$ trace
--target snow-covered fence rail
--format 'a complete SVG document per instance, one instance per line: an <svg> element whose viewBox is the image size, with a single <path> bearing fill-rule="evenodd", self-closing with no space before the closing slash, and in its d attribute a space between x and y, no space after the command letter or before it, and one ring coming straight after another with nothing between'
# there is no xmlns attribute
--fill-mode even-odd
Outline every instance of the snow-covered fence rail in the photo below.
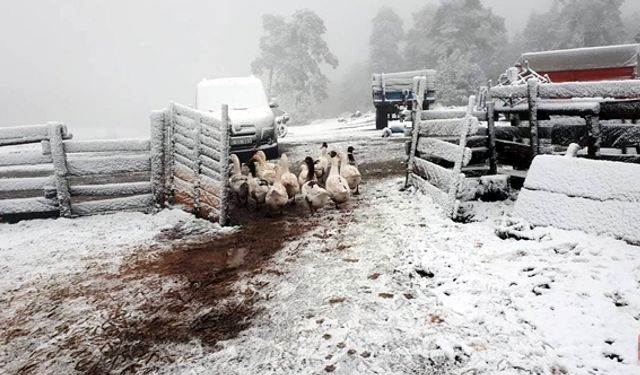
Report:
<svg viewBox="0 0 640 375"><path fill-rule="evenodd" d="M163 116L166 126L164 169L164 183L163 190L167 201L179 205L201 217L213 220L218 220L223 225L227 223L228 199L228 168L229 150L228 110L226 105L222 107L220 119L214 117L211 113L201 112L176 103L171 103L169 109L165 111Z"/></svg>
<svg viewBox="0 0 640 375"><path fill-rule="evenodd" d="M11 127L0 127L0 146L24 144L29 143L36 143L49 138L49 124L45 124L43 125L34 125ZM61 132L63 139L71 139L72 135L68 133L65 125L62 125Z"/></svg>

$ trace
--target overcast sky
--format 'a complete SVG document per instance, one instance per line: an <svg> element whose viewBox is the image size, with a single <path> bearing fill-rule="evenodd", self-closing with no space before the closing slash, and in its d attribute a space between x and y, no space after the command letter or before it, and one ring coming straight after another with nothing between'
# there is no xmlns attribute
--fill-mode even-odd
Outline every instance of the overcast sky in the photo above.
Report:
<svg viewBox="0 0 640 375"><path fill-rule="evenodd" d="M296 9L309 8L315 11L326 21L328 45L340 60L341 66L331 77L337 77L349 64L366 59L372 18L381 5L390 5L405 19L405 29L411 24L411 14L429 1L422 0L332 0L328 1L292 0L234 0L0 0L0 101L0 126L42 123L53 120L65 122L77 138L102 137L143 137L148 135L148 114L151 109L162 108L171 100L187 104L192 103L197 82L206 77L242 76L250 74L249 65L258 52L258 40L262 32L261 15L265 13L290 14ZM511 33L520 30L533 9L546 10L552 0L482 0L485 4L504 17Z"/></svg>

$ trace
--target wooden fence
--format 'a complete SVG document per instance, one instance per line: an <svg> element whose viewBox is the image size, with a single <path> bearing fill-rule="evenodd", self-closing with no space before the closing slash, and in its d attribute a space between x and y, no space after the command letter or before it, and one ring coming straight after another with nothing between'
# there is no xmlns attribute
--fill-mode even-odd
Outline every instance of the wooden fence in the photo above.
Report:
<svg viewBox="0 0 640 375"><path fill-rule="evenodd" d="M71 217L125 211L151 212L168 204L178 204L201 217L219 221L223 224L227 223L228 161L229 152L226 107L223 107L223 120L172 102L169 109L151 112L151 138L143 140L72 141L65 126L59 123L24 127L0 128L0 146L26 145L39 142L41 147L18 148L8 152L0 152L0 217L5 219L48 216Z"/></svg>
<svg viewBox="0 0 640 375"><path fill-rule="evenodd" d="M495 157L491 157L490 146L494 139L494 122L490 121L487 135L479 135L479 119L473 115L476 100L473 95L469 100L467 111L420 111L418 116L414 116L414 122L408 167L408 183L429 195L442 207L446 215L456 220L462 219L468 211L468 206L461 203L483 197L496 190L505 191L507 183L506 179L495 175Z"/></svg>
<svg viewBox="0 0 640 375"><path fill-rule="evenodd" d="M25 214L40 216L50 215L59 212L58 202L55 196L45 194L45 189L55 184L56 178L53 155L42 151L36 144L55 136L61 142L72 137L63 124L50 123L43 125L38 125L0 128L0 146L24 145L35 144L33 147L25 148L1 147L5 149L14 149L0 154L0 216L4 217Z"/></svg>
<svg viewBox="0 0 640 375"><path fill-rule="evenodd" d="M521 138L513 141L498 140L496 146L500 161L504 163L513 165L520 169L527 169L536 155L557 151L556 146L565 147L574 142L588 148L587 156L599 159L640 163L640 126L635 125L636 120L640 118L640 80L602 82L540 83L535 79L530 79L526 85L500 86L491 87L489 97L494 103L496 113L502 113L511 118L513 123L520 132ZM622 150L622 155L601 153L602 148L616 148ZM636 155L626 155L627 147L636 147ZM519 127L521 121L528 121L528 127ZM634 123L622 123L631 119Z"/></svg>
<svg viewBox="0 0 640 375"><path fill-rule="evenodd" d="M201 112L172 102L168 110L154 114L155 122L160 122L161 117L165 124L164 180L163 189L166 202L177 204L199 216L211 220L217 220L223 225L228 222L228 203L229 187L228 183L229 165L229 143L228 106L222 106L220 120L209 113Z"/></svg>

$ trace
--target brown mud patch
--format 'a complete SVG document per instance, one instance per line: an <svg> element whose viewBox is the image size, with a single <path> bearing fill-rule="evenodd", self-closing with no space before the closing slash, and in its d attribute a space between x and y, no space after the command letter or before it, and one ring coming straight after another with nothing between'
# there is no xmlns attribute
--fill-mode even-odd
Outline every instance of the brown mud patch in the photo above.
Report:
<svg viewBox="0 0 640 375"><path fill-rule="evenodd" d="M311 216L301 198L281 216L265 217L265 212L239 208L231 210L231 223L242 227L231 233L213 236L190 228L176 227L163 233L158 239L160 243L138 251L117 270L110 270L109 265L98 264L83 273L55 280L43 281L16 296L30 301L9 318L0 323L12 328L0 334L0 343L8 344L15 340L29 341L20 347L28 355L22 355L15 372L24 374L54 371L56 358L62 362L71 361L76 371L86 374L129 373L149 372L180 359L167 352L167 347L197 340L207 352L221 349L221 342L235 337L250 326L252 320L260 311L256 304L260 298L255 291L267 286L269 282L256 282L243 290L236 286L236 281L260 274L281 275L282 271L273 266L269 260L289 243L298 242L297 247L304 246L311 241L324 243L327 251L345 251L329 240L337 228L348 227L354 212L367 196L366 183L373 180L403 175L405 169L401 160L362 164L360 168L365 184L361 189L362 195L354 198L349 206L338 211L330 206ZM63 306L79 300L88 301L87 318L76 312L71 314ZM50 327L33 327L34 319L48 319ZM56 339L55 346L39 344ZM285 261L295 261L295 256L288 256Z"/></svg>

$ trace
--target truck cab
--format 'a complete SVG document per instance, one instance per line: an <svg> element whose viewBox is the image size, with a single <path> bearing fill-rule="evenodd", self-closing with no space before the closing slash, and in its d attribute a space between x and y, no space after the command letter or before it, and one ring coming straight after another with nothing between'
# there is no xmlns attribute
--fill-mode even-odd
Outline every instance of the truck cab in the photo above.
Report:
<svg viewBox="0 0 640 375"><path fill-rule="evenodd" d="M196 98L196 110L211 112L219 118L221 106L225 104L229 107L230 138L229 142L232 153L236 154L242 160L246 160L258 150L263 150L269 159L278 157L278 147L275 118L272 108L277 107L277 103L268 100L261 80L253 76L247 77L212 79L205 79L198 84Z"/></svg>

